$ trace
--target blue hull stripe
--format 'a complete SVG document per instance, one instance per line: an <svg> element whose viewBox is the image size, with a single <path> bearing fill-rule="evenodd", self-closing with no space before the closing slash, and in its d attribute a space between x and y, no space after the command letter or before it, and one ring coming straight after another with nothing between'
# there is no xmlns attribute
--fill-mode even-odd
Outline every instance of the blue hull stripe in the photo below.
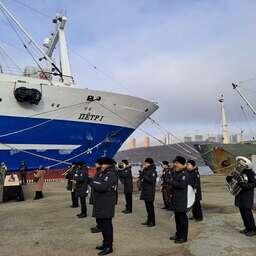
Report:
<svg viewBox="0 0 256 256"><path fill-rule="evenodd" d="M83 152L108 138L108 140L95 149L89 154L78 157L73 161L85 161L88 166L93 166L97 158L103 155L113 157L126 139L130 136L134 129L129 128L103 124L88 123L60 120L56 120L47 122L43 125L30 130L0 138L0 143L9 144L39 144L46 145L82 145L71 152L71 150L28 150L30 152L47 157L57 159L62 161L75 156ZM47 166L55 164L56 162L43 159L15 150L0 150L0 162L5 162L9 170L15 170L19 167L20 161L25 161L27 165L30 169L34 169L41 165ZM46 121L46 119L20 117L0 116L0 135L5 134L40 124ZM58 170L67 166L62 164L57 166Z"/></svg>

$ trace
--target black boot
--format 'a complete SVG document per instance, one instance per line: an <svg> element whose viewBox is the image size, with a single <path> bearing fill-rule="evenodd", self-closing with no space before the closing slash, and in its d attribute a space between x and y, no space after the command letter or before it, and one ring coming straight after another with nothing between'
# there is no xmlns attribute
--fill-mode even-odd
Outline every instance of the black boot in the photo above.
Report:
<svg viewBox="0 0 256 256"><path fill-rule="evenodd" d="M149 222L147 226L150 227L154 227L155 225L155 223L151 222Z"/></svg>
<svg viewBox="0 0 256 256"><path fill-rule="evenodd" d="M113 249L109 247L107 248L106 248L102 251L97 254L99 255L105 255L109 254L113 252Z"/></svg>
<svg viewBox="0 0 256 256"><path fill-rule="evenodd" d="M187 239L176 239L175 242L177 244L181 244L187 242Z"/></svg>
<svg viewBox="0 0 256 256"><path fill-rule="evenodd" d="M90 229L91 231L91 233L99 233L102 231L97 227L97 226Z"/></svg>
<svg viewBox="0 0 256 256"><path fill-rule="evenodd" d="M87 216L87 214L86 213L82 213L76 216L79 218L86 218Z"/></svg>
<svg viewBox="0 0 256 256"><path fill-rule="evenodd" d="M97 250L101 250L101 251L105 249L105 247L102 243L102 245L96 247Z"/></svg>

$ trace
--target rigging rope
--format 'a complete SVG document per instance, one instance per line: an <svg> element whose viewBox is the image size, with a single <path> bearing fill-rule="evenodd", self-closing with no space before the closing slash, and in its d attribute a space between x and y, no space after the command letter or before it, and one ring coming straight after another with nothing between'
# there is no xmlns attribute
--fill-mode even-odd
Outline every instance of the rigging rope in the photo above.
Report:
<svg viewBox="0 0 256 256"><path fill-rule="evenodd" d="M251 124L251 123L247 114L249 113L246 113L246 111L242 105L240 107L244 116L245 120L247 123L250 131L253 136L253 140L255 140L255 136L253 135L255 135L255 131L253 131Z"/></svg>
<svg viewBox="0 0 256 256"><path fill-rule="evenodd" d="M148 119L154 123L157 127L163 131L165 131L168 135L168 133L172 136L177 139L177 141L181 143L186 146L197 154L199 154L199 152L191 146L188 144L184 142L179 138L171 132L165 128L161 127L161 125L155 120L151 117L148 117ZM184 147L183 149L185 150Z"/></svg>
<svg viewBox="0 0 256 256"><path fill-rule="evenodd" d="M83 152L73 157L67 159L64 161L70 161L84 154L88 154L92 152L91 151L97 148L103 144L108 141L109 138L113 137L120 132L123 128L121 128L121 129L112 134L113 135L108 136L108 135L100 142L91 148L90 148ZM53 166L52 164L49 168L55 167L60 164L55 164Z"/></svg>
<svg viewBox="0 0 256 256"><path fill-rule="evenodd" d="M4 134L0 134L0 138L1 138L9 136L20 133L31 130L35 128L39 127L55 120L56 120L56 116L55 118L50 119L36 125L28 127L12 132L11 132ZM34 115L29 116L26 118L29 118L41 115L42 114L49 113L62 110L64 109L68 109L72 107L77 106L84 104L89 104L92 102L83 102L79 103L67 106L51 111L42 112Z"/></svg>
<svg viewBox="0 0 256 256"><path fill-rule="evenodd" d="M8 16L5 15L4 11L2 11L6 18L9 24L16 34L19 39L23 45L23 46L28 53L31 57L42 73L46 79L47 80L48 80L51 85L53 85L51 79L49 79L47 75L41 66L37 61L30 50L20 34L19 33L18 31L12 23ZM30 44L30 43L31 42L27 43Z"/></svg>
<svg viewBox="0 0 256 256"><path fill-rule="evenodd" d="M184 152L180 150L179 150L173 145L168 144L168 145L160 139L155 136L147 131L140 127L136 128L139 130L140 130L147 135L151 137L157 141L161 144L173 149L180 153L184 154L191 157L191 158L199 160L200 158L193 156L192 153L186 150L188 152ZM126 119L121 116L107 107L103 104L99 102L95 102L98 104L115 115L117 116L128 124L132 125L132 126L135 130L136 126L133 123Z"/></svg>
<svg viewBox="0 0 256 256"><path fill-rule="evenodd" d="M52 19L52 17L40 11L39 10L32 7L18 0L13 0L13 1L26 8L46 18Z"/></svg>

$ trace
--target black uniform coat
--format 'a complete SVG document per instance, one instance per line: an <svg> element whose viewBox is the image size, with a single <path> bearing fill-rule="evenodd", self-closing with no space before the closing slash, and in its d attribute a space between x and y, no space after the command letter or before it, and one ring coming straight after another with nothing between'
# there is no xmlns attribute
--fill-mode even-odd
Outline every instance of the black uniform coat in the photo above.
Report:
<svg viewBox="0 0 256 256"><path fill-rule="evenodd" d="M141 191L140 200L150 201L154 201L155 195L155 189L157 174L156 169L157 168L153 165L150 166L145 168L144 167L141 173L139 178L141 182Z"/></svg>
<svg viewBox="0 0 256 256"><path fill-rule="evenodd" d="M242 188L242 190L235 198L235 205L240 208L246 208L251 209L253 206L254 193L254 189L256 184L256 175L251 169L247 169L242 172L242 174L245 174L248 178L248 183L244 184L244 183L241 184Z"/></svg>
<svg viewBox="0 0 256 256"><path fill-rule="evenodd" d="M68 191L72 191L72 182L74 175L75 170L73 167L72 169L68 171L65 177L68 181L67 182L67 189Z"/></svg>
<svg viewBox="0 0 256 256"><path fill-rule="evenodd" d="M170 186L170 181L172 173L173 172L171 168L167 168L169 169L164 170L161 176L162 184L162 185L166 185Z"/></svg>
<svg viewBox="0 0 256 256"><path fill-rule="evenodd" d="M161 177L162 182L161 187L162 185L162 193L163 193L166 200L167 201L169 202L171 194L171 188L172 190L170 182L171 181L172 173L173 172L171 168L167 168L169 169L164 170Z"/></svg>
<svg viewBox="0 0 256 256"><path fill-rule="evenodd" d="M134 192L133 191L133 178L131 168L131 166L130 166L126 167L126 168L122 170L118 170L118 176L121 182L124 186L124 192L125 194L130 193Z"/></svg>
<svg viewBox="0 0 256 256"><path fill-rule="evenodd" d="M91 187L91 191L89 201L89 202L92 206L94 201L93 191L92 184L95 179L97 179L97 178L101 171L101 168L96 168L96 172L94 177L93 178L89 178L89 184Z"/></svg>
<svg viewBox="0 0 256 256"><path fill-rule="evenodd" d="M73 180L74 179L76 182L76 196L79 197L85 197L89 194L87 192L89 179L88 177L88 173L87 169L79 168L75 169Z"/></svg>
<svg viewBox="0 0 256 256"><path fill-rule="evenodd" d="M200 179L200 175L198 171L198 168L193 169L195 170L188 171L188 185L192 186L192 188L196 190L195 199L195 201L200 201L202 200L201 183Z"/></svg>
<svg viewBox="0 0 256 256"><path fill-rule="evenodd" d="M195 184L196 193L195 198L196 201L200 201L202 200L202 196L201 185L200 174L198 170L198 168L196 168L193 172L195 176L196 183Z"/></svg>
<svg viewBox="0 0 256 256"><path fill-rule="evenodd" d="M92 184L93 194L94 198L93 211L93 217L101 219L108 218L113 218L114 216L116 200L116 192L118 179L114 168L110 168L100 172L98 176L95 178Z"/></svg>
<svg viewBox="0 0 256 256"><path fill-rule="evenodd" d="M178 172L174 171L172 175L172 179L171 179L170 183L172 187L172 194L170 202L170 209L174 211L175 212L186 212L187 210L187 191L188 181L188 177L186 169L183 170Z"/></svg>

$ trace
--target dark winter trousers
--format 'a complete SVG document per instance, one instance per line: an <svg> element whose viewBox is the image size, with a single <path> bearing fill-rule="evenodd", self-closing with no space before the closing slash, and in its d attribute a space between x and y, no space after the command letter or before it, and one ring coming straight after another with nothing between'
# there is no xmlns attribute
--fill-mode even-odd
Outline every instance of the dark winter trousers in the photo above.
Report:
<svg viewBox="0 0 256 256"><path fill-rule="evenodd" d="M73 207L77 207L78 205L78 196L77 198L76 193L74 190L72 193L71 191L71 195L72 205Z"/></svg>
<svg viewBox="0 0 256 256"><path fill-rule="evenodd" d="M42 199L43 198L43 194L42 191L37 191L36 190L34 199Z"/></svg>
<svg viewBox="0 0 256 256"><path fill-rule="evenodd" d="M203 215L202 211L201 204L200 200L196 200L192 208L192 211L194 219L199 221L203 220Z"/></svg>
<svg viewBox="0 0 256 256"><path fill-rule="evenodd" d="M132 193L125 193L126 206L126 210L132 212Z"/></svg>
<svg viewBox="0 0 256 256"><path fill-rule="evenodd" d="M100 220L96 218L96 226L94 227L98 227L96 228L100 229L98 220Z"/></svg>
<svg viewBox="0 0 256 256"><path fill-rule="evenodd" d="M102 233L103 239L103 243L104 247L108 248L112 248L113 244L113 231L112 218L108 218L104 219L96 219L97 224Z"/></svg>
<svg viewBox="0 0 256 256"><path fill-rule="evenodd" d="M178 239L182 239L187 240L188 234L188 218L186 212L175 212L176 231L176 234Z"/></svg>
<svg viewBox="0 0 256 256"><path fill-rule="evenodd" d="M148 216L147 217L147 222L150 223L155 224L155 216L154 205L154 201L145 201L145 204Z"/></svg>
<svg viewBox="0 0 256 256"><path fill-rule="evenodd" d="M163 186L162 191L162 195L165 208L169 208L170 202L170 194L167 187L165 186Z"/></svg>
<svg viewBox="0 0 256 256"><path fill-rule="evenodd" d="M87 215L87 210L86 201L86 197L80 197L81 212L83 214Z"/></svg>
<svg viewBox="0 0 256 256"><path fill-rule="evenodd" d="M27 184L27 180L26 175L22 174L24 175L21 175L21 181L22 185L26 185Z"/></svg>
<svg viewBox="0 0 256 256"><path fill-rule="evenodd" d="M245 227L247 231L256 231L255 223L253 215L252 210L248 208L239 208L242 219Z"/></svg>

